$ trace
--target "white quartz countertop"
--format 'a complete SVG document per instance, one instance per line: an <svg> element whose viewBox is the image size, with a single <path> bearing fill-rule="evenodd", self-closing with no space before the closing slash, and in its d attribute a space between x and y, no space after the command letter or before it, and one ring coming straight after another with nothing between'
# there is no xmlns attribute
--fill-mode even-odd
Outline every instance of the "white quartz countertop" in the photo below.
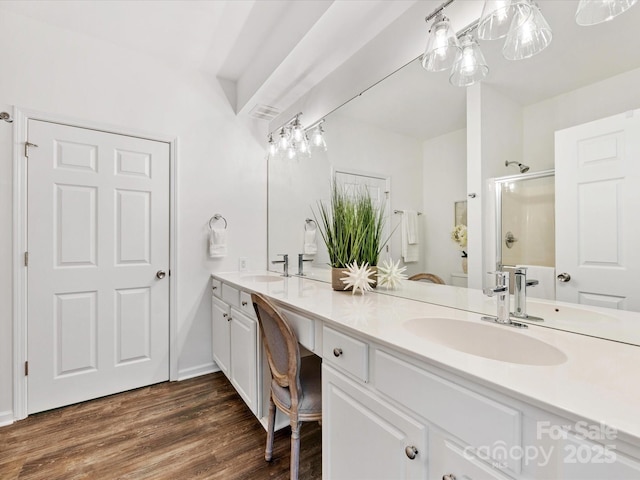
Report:
<svg viewBox="0 0 640 480"><path fill-rule="evenodd" d="M247 273L214 273L212 276L246 291L262 293L276 300L283 305L302 311L398 351L562 415L573 416L612 427L638 445L640 439L640 347L532 325L523 330L482 322L479 314L389 295L370 293L364 295L333 291L329 284L300 277L284 277L272 272L260 271ZM538 366L503 362L466 353L444 346L412 333L405 325L408 320L424 317L437 317L483 324L489 328L508 329L515 334L533 337L557 348L566 355L567 360L557 365ZM272 277L274 281L265 281L265 276Z"/></svg>

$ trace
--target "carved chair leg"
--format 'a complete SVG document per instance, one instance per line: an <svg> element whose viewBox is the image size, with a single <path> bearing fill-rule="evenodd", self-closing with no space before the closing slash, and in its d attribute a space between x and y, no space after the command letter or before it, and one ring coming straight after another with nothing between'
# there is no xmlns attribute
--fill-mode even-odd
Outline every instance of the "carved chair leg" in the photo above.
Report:
<svg viewBox="0 0 640 480"><path fill-rule="evenodd" d="M265 461L271 461L272 459L274 432L275 419L276 413L276 408L271 394L269 398L268 422L267 435L267 439L265 453Z"/></svg>
<svg viewBox="0 0 640 480"><path fill-rule="evenodd" d="M302 422L291 419L291 450L290 473L290 480L298 480L299 461L300 443L300 431Z"/></svg>

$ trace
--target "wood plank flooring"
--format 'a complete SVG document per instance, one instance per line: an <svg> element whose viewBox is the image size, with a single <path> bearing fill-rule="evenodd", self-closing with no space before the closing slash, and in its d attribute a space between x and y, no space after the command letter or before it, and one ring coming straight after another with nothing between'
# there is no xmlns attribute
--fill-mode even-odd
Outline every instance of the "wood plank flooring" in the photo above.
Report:
<svg viewBox="0 0 640 480"><path fill-rule="evenodd" d="M33 415L12 425L0 428L0 479L4 480L147 479L162 480L167 479L289 479L289 428L276 433L273 462L264 461L266 432L221 372L179 382L163 383L91 401ZM316 422L303 423L301 437L300 480L321 479L321 428Z"/></svg>

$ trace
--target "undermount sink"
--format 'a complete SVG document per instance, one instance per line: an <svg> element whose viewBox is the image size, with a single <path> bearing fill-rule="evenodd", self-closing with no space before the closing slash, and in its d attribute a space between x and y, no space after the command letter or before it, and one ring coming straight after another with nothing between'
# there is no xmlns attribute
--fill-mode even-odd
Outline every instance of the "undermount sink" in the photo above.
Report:
<svg viewBox="0 0 640 480"><path fill-rule="evenodd" d="M275 282L283 280L284 277L267 275L248 275L242 277L241 276L242 280L257 282Z"/></svg>
<svg viewBox="0 0 640 480"><path fill-rule="evenodd" d="M404 322L404 327L411 332L427 340L465 353L499 361L520 364L540 366L558 365L565 362L567 358L565 354L555 347L540 340L528 336L507 326L477 323L452 319L442 318L425 317L412 319Z"/></svg>

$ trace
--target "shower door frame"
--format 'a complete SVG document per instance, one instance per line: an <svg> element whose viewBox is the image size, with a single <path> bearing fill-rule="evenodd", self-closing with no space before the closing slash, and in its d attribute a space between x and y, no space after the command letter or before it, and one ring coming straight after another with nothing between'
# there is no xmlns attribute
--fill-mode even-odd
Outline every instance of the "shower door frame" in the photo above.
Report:
<svg viewBox="0 0 640 480"><path fill-rule="evenodd" d="M502 245L503 241L502 234L502 188L503 184L547 177L555 177L555 169L541 171L494 178L495 198L495 220L496 248L495 255L496 271L501 271L503 267L502 260Z"/></svg>

